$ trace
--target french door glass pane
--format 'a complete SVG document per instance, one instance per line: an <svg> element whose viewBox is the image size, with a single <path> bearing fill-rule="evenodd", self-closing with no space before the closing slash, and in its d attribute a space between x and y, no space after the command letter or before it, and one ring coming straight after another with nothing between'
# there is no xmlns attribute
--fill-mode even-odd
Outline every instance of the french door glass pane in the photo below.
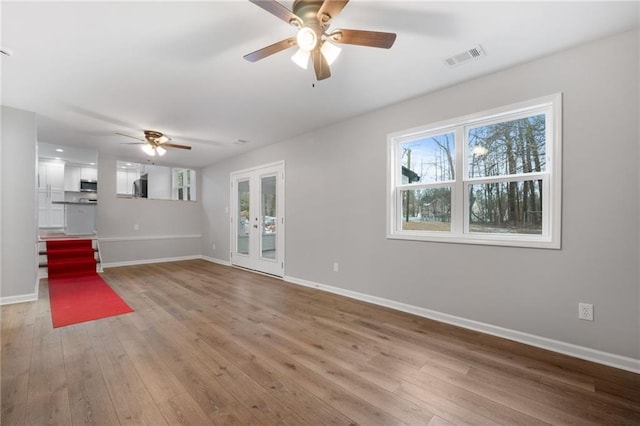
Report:
<svg viewBox="0 0 640 426"><path fill-rule="evenodd" d="M276 259L277 235L276 182L277 184L276 176L261 177L261 211L262 221L261 244L261 257L268 259Z"/></svg>
<svg viewBox="0 0 640 426"><path fill-rule="evenodd" d="M237 194L238 206L237 210L238 214L237 221L238 226L237 231L237 253L244 254L249 254L249 243L250 221L250 185L248 180L244 181L239 181L237 185Z"/></svg>
<svg viewBox="0 0 640 426"><path fill-rule="evenodd" d="M469 195L470 217L469 232L487 233L542 234L542 180L521 180L517 181L469 185Z"/></svg>
<svg viewBox="0 0 640 426"><path fill-rule="evenodd" d="M441 187L439 188L427 188L402 191L402 230L435 231L451 231L451 187Z"/></svg>

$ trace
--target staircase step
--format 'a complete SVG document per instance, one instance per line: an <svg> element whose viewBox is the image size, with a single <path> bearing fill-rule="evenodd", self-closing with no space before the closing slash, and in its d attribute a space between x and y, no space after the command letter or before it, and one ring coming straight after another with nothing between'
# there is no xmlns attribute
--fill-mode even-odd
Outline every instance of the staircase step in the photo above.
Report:
<svg viewBox="0 0 640 426"><path fill-rule="evenodd" d="M94 257L94 250L89 248L78 248L74 249L61 249L51 250L47 252L48 259L68 259L79 258Z"/></svg>
<svg viewBox="0 0 640 426"><path fill-rule="evenodd" d="M47 240L46 242L47 246L47 250L53 250L61 248L67 249L78 248L93 248L92 240L80 239L75 240Z"/></svg>
<svg viewBox="0 0 640 426"><path fill-rule="evenodd" d="M46 250L42 250L37 254L42 255L47 255L47 251ZM93 250L96 254L98 251L98 249L97 248L93 248Z"/></svg>
<svg viewBox="0 0 640 426"><path fill-rule="evenodd" d="M48 273L50 277L54 275L58 276L79 275L77 274L95 273L96 267L96 261L93 259L75 259L67 261L61 261L53 265L48 265Z"/></svg>
<svg viewBox="0 0 640 426"><path fill-rule="evenodd" d="M84 239L71 239L67 240L48 240L46 243L46 251L40 253L47 256L47 261L39 264L40 267L47 267L49 278L80 276L80 275L95 274L98 262L95 255L98 251L93 245L93 241Z"/></svg>
<svg viewBox="0 0 640 426"><path fill-rule="evenodd" d="M47 268L48 266L48 262L43 262L39 263L39 268ZM97 264L101 264L100 259L94 259L96 263Z"/></svg>

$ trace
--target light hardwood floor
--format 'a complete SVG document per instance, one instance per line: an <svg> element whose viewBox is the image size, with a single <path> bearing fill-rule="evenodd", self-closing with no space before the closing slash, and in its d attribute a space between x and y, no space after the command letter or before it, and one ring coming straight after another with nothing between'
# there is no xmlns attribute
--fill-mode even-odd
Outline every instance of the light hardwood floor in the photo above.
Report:
<svg viewBox="0 0 640 426"><path fill-rule="evenodd" d="M495 424L514 425L563 424L640 425L640 376L334 295L286 283L277 279L203 261L190 261L106 269L103 277L136 311L129 314L52 330L46 280L41 283L39 301L2 307L2 425L119 425L231 425L352 425L476 425Z"/></svg>

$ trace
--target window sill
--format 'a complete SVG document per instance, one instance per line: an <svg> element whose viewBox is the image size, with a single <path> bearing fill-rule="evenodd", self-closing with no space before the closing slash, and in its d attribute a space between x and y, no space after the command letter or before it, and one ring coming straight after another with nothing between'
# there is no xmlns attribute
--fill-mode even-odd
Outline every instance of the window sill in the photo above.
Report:
<svg viewBox="0 0 640 426"><path fill-rule="evenodd" d="M551 238L539 236L533 237L528 237L520 235L486 234L479 235L475 234L455 235L440 233L427 233L421 232L421 234L406 232L400 233L387 233L387 239L447 243L512 247L546 249L561 249L559 238L555 241Z"/></svg>

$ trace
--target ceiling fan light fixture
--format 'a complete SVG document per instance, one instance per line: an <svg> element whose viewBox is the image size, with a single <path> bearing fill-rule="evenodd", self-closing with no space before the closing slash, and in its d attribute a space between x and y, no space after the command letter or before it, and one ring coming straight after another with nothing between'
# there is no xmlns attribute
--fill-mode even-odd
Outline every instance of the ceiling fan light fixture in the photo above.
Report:
<svg viewBox="0 0 640 426"><path fill-rule="evenodd" d="M342 49L334 45L327 40L322 43L321 52L327 61L328 65L332 65L339 55Z"/></svg>
<svg viewBox="0 0 640 426"><path fill-rule="evenodd" d="M301 50L310 53L317 82L331 77L330 66L337 58L341 50L332 43L345 44L388 49L392 47L396 38L396 33L348 29L338 29L328 33L329 26L350 0L294 0L291 9L284 5L279 0L249 0L254 4L278 18L298 28L296 36L290 37L245 55L244 59L250 62L255 62L287 49L297 44ZM308 59L298 51L291 59L304 70L308 65Z"/></svg>
<svg viewBox="0 0 640 426"><path fill-rule="evenodd" d="M147 155L151 156L155 156L155 151L152 145L150 144L144 144L143 146L142 144L142 149Z"/></svg>
<svg viewBox="0 0 640 426"><path fill-rule="evenodd" d="M157 144L158 143L164 143L169 141L171 139L164 135L163 135L156 139Z"/></svg>
<svg viewBox="0 0 640 426"><path fill-rule="evenodd" d="M310 52L316 47L318 42L318 38L316 32L312 28L308 27L302 27L298 32L296 39L298 46L304 51Z"/></svg>
<svg viewBox="0 0 640 426"><path fill-rule="evenodd" d="M308 64L310 56L310 52L302 50L303 49L298 49L298 51L291 57L292 61L298 65L300 67L306 70L308 68Z"/></svg>
<svg viewBox="0 0 640 426"><path fill-rule="evenodd" d="M158 147L155 147L155 151L157 152L159 156L163 156L166 152L166 151L167 150L160 146L156 146Z"/></svg>

